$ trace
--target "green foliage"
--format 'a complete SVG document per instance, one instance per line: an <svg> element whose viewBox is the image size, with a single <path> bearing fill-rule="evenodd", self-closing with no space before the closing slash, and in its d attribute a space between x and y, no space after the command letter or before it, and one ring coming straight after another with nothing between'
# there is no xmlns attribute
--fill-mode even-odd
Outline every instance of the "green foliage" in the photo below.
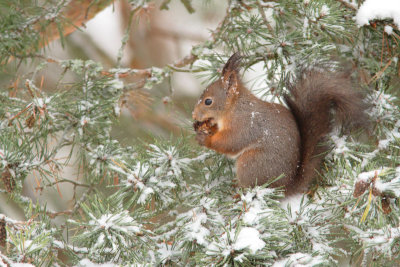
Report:
<svg viewBox="0 0 400 267"><path fill-rule="evenodd" d="M0 62L3 67L12 57L26 59L35 54L39 47L46 42L46 36L43 34L51 23L55 23L61 32L64 23L63 18L60 13L66 2L67 1L47 1L41 5L36 1L13 1L5 0L0 3L0 32L2 33L0 39Z"/></svg>
<svg viewBox="0 0 400 267"><path fill-rule="evenodd" d="M101 262L113 260L114 261L132 262L140 263L145 261L146 257L140 254L146 254L148 249L153 245L148 237L151 236L151 231L144 229L140 222L145 220L143 213L139 210L135 210L135 212L130 214L128 210L124 210L121 205L115 206L111 206L104 201L96 194L93 199L88 200L86 204L82 204L83 215L81 220L77 221L71 219L67 221L77 227L77 233L73 238L74 244L87 249L87 253L90 259L97 262Z"/></svg>
<svg viewBox="0 0 400 267"><path fill-rule="evenodd" d="M60 60L48 57L40 48L45 42L47 30L54 22L62 33L65 22L61 10L71 1L4 1L0 3L0 60L3 69L13 70L17 60L34 61L31 71L16 77L7 77L0 94L0 192L24 210L25 220L20 222L0 214L0 263L30 263L41 266L66 265L85 266L89 261L99 264L169 266L246 266L282 264L288 266L317 266L338 265L347 260L351 265L380 266L399 263L400 253L400 202L400 122L399 102L396 96L396 82L399 76L399 30L395 28L393 34L384 33L384 29L391 21L376 21L373 26L358 27L352 19L356 11L335 0L311 1L228 1L227 13L208 41L194 46L188 60L158 68L141 69L119 68L123 49L129 39L125 34L115 68L107 69L99 62L78 59ZM192 144L192 136L181 135L167 140L158 137L154 143L125 147L111 137L112 124L120 117L121 106L131 93L157 86L176 72L192 72L211 80L218 78L224 62L235 50L244 55L243 72L261 65L263 70L257 79L263 81L268 88L252 88L265 97L279 101L287 80L298 75L299 68L326 66L334 70L344 61L350 66L354 77L366 93L371 121L363 133L348 134L336 129L326 141L332 148L325 162L325 167L311 194L295 199L284 199L282 191L266 186L249 189L236 188L232 161ZM24 181L29 175L35 177L37 192L49 189L56 191L62 185L71 184L73 196L71 207L61 211L52 211L42 202L34 201L24 193ZM62 69L52 92L42 90L37 73L54 67ZM131 1L131 19L149 6L150 1ZM72 163L78 171L77 177L64 177L63 171ZM194 11L191 1L180 1L190 13ZM162 1L161 8L168 9L169 1ZM134 84L125 79L126 75L135 78ZM59 159L60 150L66 151L66 157ZM101 1L94 1L91 6L101 5Z"/></svg>

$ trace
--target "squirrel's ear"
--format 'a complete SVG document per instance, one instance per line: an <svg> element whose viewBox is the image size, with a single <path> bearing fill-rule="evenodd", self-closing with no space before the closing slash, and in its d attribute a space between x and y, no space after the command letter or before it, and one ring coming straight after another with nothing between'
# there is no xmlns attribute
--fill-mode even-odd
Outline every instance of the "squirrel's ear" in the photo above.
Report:
<svg viewBox="0 0 400 267"><path fill-rule="evenodd" d="M228 92L235 92L239 84L239 67L241 60L242 57L240 56L239 52L235 52L229 59L225 65L222 71L222 75L221 79L224 87Z"/></svg>

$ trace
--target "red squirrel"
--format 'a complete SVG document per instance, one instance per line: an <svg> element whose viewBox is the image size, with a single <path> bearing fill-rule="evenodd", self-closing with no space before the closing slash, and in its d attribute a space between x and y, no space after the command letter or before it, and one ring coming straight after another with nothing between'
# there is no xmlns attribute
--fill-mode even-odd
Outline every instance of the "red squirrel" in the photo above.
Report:
<svg viewBox="0 0 400 267"><path fill-rule="evenodd" d="M287 196L296 193L305 193L315 175L327 149L319 144L332 129L333 123L339 123L346 126L360 126L359 122L365 119L365 104L361 93L353 89L348 75L338 72L316 71L303 71L297 81L287 86L289 93L283 96L288 108L280 104L265 102L256 97L243 85L239 76L239 67L241 59L240 53L234 53L223 67L221 78L207 87L201 96L193 111L194 126L197 141L201 145L236 159L236 171L239 185L243 187L251 187L264 184L272 181L283 174L283 178L273 182L270 187L283 187Z"/></svg>

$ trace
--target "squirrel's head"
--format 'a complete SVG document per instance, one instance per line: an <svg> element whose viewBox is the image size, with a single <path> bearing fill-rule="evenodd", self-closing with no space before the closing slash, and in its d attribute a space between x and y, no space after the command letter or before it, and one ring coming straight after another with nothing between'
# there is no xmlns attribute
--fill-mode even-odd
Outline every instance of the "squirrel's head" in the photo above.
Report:
<svg viewBox="0 0 400 267"><path fill-rule="evenodd" d="M234 53L229 59L223 68L221 78L208 86L203 93L195 106L192 116L195 121L202 122L210 120L216 124L222 117L224 112L229 111L229 106L239 93L240 80L239 75L239 67L241 59L240 53Z"/></svg>

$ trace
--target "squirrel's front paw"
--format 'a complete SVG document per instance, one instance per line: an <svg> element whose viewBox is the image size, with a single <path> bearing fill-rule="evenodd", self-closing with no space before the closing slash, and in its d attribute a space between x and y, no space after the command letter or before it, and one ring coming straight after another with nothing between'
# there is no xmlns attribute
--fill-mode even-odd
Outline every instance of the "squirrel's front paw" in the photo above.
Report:
<svg viewBox="0 0 400 267"><path fill-rule="evenodd" d="M198 145L202 145L204 146L208 137L209 137L209 135L203 132L198 132L196 135L196 141L200 144Z"/></svg>

